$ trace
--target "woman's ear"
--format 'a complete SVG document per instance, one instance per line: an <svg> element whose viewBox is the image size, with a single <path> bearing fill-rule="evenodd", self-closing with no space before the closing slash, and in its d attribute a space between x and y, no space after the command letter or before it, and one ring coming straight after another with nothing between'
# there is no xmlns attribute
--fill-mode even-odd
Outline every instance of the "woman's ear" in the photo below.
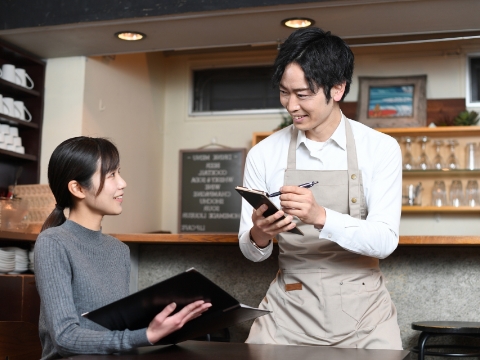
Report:
<svg viewBox="0 0 480 360"><path fill-rule="evenodd" d="M81 185L75 180L71 180L68 184L68 188L70 192L74 197L78 199L82 199L85 198L85 191Z"/></svg>
<svg viewBox="0 0 480 360"><path fill-rule="evenodd" d="M341 84L336 85L331 88L331 95L333 99L337 102L339 102L342 98L344 94L346 86L346 82L344 82Z"/></svg>

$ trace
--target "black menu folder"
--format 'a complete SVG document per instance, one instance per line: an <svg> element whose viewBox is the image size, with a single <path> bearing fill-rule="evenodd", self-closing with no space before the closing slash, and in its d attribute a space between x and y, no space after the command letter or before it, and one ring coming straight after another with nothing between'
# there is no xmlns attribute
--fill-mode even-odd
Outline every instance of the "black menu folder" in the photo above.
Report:
<svg viewBox="0 0 480 360"><path fill-rule="evenodd" d="M126 297L95 310L81 315L111 330L135 330L148 327L150 321L170 303L175 302L177 306L175 313L179 311L185 306L197 300L202 300L213 303L211 307L199 317L188 322L180 329L161 339L157 344L174 344L199 337L244 321L250 320L269 313L268 311L250 307L240 303L225 291L193 268Z"/></svg>
<svg viewBox="0 0 480 360"><path fill-rule="evenodd" d="M239 186L236 186L235 189L254 209L258 209L262 205L264 204L268 206L267 210L263 214L264 218L272 215L279 211L275 204L272 203L268 197L268 195L265 191L251 189ZM302 231L296 227L294 228L288 231L288 232L300 235L304 235ZM283 216L276 221L281 220L285 218L285 216Z"/></svg>

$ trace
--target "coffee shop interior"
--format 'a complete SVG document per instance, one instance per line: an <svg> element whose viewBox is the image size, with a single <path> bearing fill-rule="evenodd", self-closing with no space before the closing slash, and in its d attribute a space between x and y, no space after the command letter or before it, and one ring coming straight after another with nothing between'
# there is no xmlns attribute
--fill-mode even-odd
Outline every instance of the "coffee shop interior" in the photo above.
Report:
<svg viewBox="0 0 480 360"><path fill-rule="evenodd" d="M480 4L477 0L344 0L185 1L155 0L105 2L88 0L78 2L21 0L0 2L0 93L3 98L0 113L0 144L0 188L3 197L23 196L23 200L3 199L0 217L0 247L21 247L27 260L37 237L44 210L53 204L48 190L47 163L55 147L65 139L79 135L108 137L120 150L122 175L127 182L122 215L105 218L101 229L129 245L132 265L131 292L140 290L194 266L245 305L258 306L277 271L278 247L270 258L260 263L249 262L239 251L236 231L181 231L182 152L205 149L248 149L280 127L287 117L276 98L270 104L241 109L203 106L215 92L207 93L195 82L216 71L233 72L243 69L269 70L283 41L294 31L283 24L283 19L308 18L317 26L344 38L356 56L352 88L340 107L347 117L361 121L367 89L360 85L378 79L394 86L409 78L420 79L413 109L422 113L412 124L407 121L377 128L397 139L402 149L404 197L398 249L379 263L397 311L403 345L406 350L416 345L419 333L410 327L416 321L480 321L477 303L480 295L480 207L478 184L480 180L480 123L456 120L461 113L480 111L480 27L478 19ZM26 265L15 274L0 274L0 322L23 321L36 328L38 321L38 296L35 291L34 269ZM229 342L243 342L247 337L251 321L229 328ZM228 89L237 89L235 96L249 97L241 76L231 76ZM11 204L26 216L9 227L6 215ZM138 41L124 41L115 36L121 32L139 32L144 38ZM435 167L439 154L443 165ZM422 154L427 165L422 169Z"/></svg>

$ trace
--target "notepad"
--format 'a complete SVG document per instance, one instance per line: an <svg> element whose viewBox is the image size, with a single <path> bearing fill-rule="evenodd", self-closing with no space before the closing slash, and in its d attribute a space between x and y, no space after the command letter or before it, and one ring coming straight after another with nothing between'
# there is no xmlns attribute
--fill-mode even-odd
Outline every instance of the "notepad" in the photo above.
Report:
<svg viewBox="0 0 480 360"><path fill-rule="evenodd" d="M268 207L264 214L264 218L272 215L279 211L275 204L274 205L268 197L268 194L264 191L246 188L247 187L236 186L235 189L253 208L258 209L261 205L266 204ZM296 227L294 228L288 231L288 232L300 235L304 235L302 231ZM285 215L278 219L280 220L285 219Z"/></svg>

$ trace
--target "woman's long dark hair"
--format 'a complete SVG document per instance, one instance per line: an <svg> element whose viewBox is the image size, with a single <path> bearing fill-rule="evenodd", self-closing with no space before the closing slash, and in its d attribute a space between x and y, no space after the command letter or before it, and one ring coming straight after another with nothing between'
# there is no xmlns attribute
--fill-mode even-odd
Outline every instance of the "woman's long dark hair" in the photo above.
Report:
<svg viewBox="0 0 480 360"><path fill-rule="evenodd" d="M48 175L49 185L57 202L55 208L43 224L41 231L58 226L65 222L66 218L63 210L72 206L72 196L68 188L68 183L74 179L84 188L91 189L92 183L92 177L100 164L100 184L97 192L97 196L103 188L106 174L111 171L118 169L119 165L119 152L113 143L104 138L94 138L81 136L68 139L60 144L53 152L48 165Z"/></svg>

